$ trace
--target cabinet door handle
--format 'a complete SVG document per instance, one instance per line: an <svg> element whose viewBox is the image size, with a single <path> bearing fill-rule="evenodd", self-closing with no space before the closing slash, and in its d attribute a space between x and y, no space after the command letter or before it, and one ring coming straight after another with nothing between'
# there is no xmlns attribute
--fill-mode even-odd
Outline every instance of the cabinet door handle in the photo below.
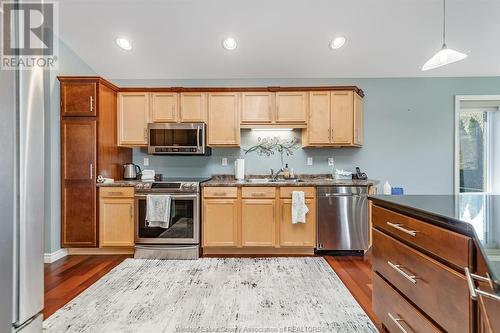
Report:
<svg viewBox="0 0 500 333"><path fill-rule="evenodd" d="M147 143L147 128L145 128L144 131L144 139Z"/></svg>
<svg viewBox="0 0 500 333"><path fill-rule="evenodd" d="M414 275L410 275L402 270L403 266L401 265L391 263L393 262L387 261L387 264L391 267L397 272L408 280L414 284L418 283L417 282L418 277Z"/></svg>
<svg viewBox="0 0 500 333"><path fill-rule="evenodd" d="M474 280L485 282L492 286L492 282L490 278L474 274L471 273L468 267L466 267L464 268L468 286L469 287L470 297L473 300L477 300L479 295L480 296L481 296L500 302L500 296L486 292L482 290L476 288L475 285Z"/></svg>
<svg viewBox="0 0 500 333"><path fill-rule="evenodd" d="M411 230L404 228L402 224L398 224L389 222L385 222L388 223L386 224L396 229L412 236L415 237L418 231L416 230Z"/></svg>
<svg viewBox="0 0 500 333"><path fill-rule="evenodd" d="M94 164L90 163L89 170L90 175L90 179L93 179L93 165Z"/></svg>
<svg viewBox="0 0 500 333"><path fill-rule="evenodd" d="M401 324L401 322L406 322L403 319L394 317L391 313L388 313L389 318L393 321L396 326L404 333L408 333L408 332Z"/></svg>
<svg viewBox="0 0 500 333"><path fill-rule="evenodd" d="M131 205L129 208L130 218L133 219L133 209Z"/></svg>
<svg viewBox="0 0 500 333"><path fill-rule="evenodd" d="M93 96L91 96L89 97L90 103L90 112L93 112L93 108L94 110L93 105Z"/></svg>

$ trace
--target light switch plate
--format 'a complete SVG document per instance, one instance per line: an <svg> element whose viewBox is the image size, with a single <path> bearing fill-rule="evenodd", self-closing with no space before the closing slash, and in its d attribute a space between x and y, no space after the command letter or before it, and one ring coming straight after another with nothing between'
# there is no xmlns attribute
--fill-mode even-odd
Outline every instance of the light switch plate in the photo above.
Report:
<svg viewBox="0 0 500 333"><path fill-rule="evenodd" d="M223 166L227 166L228 161L226 157L223 157L221 161L221 165Z"/></svg>
<svg viewBox="0 0 500 333"><path fill-rule="evenodd" d="M143 166L149 166L149 158L145 157L143 160Z"/></svg>
<svg viewBox="0 0 500 333"><path fill-rule="evenodd" d="M334 158L328 158L328 166L334 166Z"/></svg>
<svg viewBox="0 0 500 333"><path fill-rule="evenodd" d="M308 166L312 166L313 164L313 158L311 157L307 157L307 164Z"/></svg>

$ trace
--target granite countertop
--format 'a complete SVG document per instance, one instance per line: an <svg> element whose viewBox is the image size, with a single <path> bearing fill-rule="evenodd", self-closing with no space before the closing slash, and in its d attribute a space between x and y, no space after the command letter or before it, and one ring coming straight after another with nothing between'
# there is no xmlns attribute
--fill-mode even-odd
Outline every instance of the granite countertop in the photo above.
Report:
<svg viewBox="0 0 500 333"><path fill-rule="evenodd" d="M456 195L406 195L400 196L378 195L370 196L370 200L382 207L398 210L413 215L417 218L422 218L434 224L472 237L485 260L497 294L500 295L500 195L491 195L471 193Z"/></svg>
<svg viewBox="0 0 500 333"><path fill-rule="evenodd" d="M96 183L96 186L99 187L135 187L136 184L142 181L138 180L116 180L116 181L109 183Z"/></svg>
<svg viewBox="0 0 500 333"><path fill-rule="evenodd" d="M332 179L331 175L322 174L320 175L298 175L297 180L289 180L279 179L276 181L272 181L266 182L265 179L269 179L269 175L250 175L245 177L245 180L236 180L233 175L215 175L210 180L200 183L202 187L233 186L274 186L272 187L281 186L357 186L366 186L377 185L380 181L372 180L344 180ZM250 179L256 180L258 181L250 181ZM264 181L259 181L256 179L261 179Z"/></svg>

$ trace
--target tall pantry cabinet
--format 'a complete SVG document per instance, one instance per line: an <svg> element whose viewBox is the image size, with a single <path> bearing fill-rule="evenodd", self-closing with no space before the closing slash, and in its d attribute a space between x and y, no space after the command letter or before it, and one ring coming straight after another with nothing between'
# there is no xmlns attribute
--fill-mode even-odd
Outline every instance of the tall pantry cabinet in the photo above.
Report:
<svg viewBox="0 0 500 333"><path fill-rule="evenodd" d="M99 77L65 77L58 77L60 84L60 120L61 142L61 244L62 248L75 247L98 247L98 213L96 179L98 175L116 179L122 179L122 164L132 161L132 152L130 148L117 147L117 87Z"/></svg>

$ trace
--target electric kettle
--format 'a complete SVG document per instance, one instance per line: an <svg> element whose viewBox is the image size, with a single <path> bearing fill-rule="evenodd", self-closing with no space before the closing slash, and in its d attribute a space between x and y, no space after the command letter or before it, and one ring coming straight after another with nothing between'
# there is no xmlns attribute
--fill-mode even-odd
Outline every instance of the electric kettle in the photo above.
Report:
<svg viewBox="0 0 500 333"><path fill-rule="evenodd" d="M124 173L123 178L126 180L134 180L138 178L138 177L141 173L141 168L133 163L127 163L123 165L124 171Z"/></svg>

